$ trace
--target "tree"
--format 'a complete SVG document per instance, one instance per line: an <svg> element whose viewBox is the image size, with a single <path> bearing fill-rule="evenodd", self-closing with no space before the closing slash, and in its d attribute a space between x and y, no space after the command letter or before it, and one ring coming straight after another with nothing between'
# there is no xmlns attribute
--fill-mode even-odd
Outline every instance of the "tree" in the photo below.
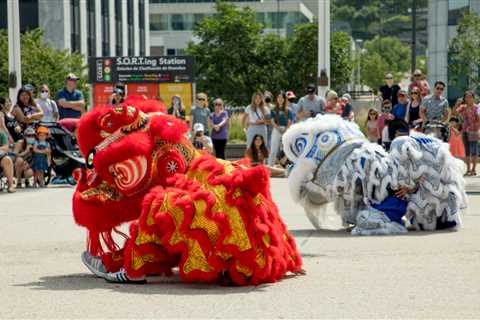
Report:
<svg viewBox="0 0 480 320"><path fill-rule="evenodd" d="M256 21L255 13L248 7L239 9L233 5L217 1L216 12L213 16L204 18L195 28L193 33L200 41L196 43L191 42L187 49L187 53L195 57L196 65L197 86L199 91L206 91L212 96L220 96L225 98L228 103L243 104L249 100L258 83L256 78L259 72L258 68L258 57L256 50L262 29L262 25Z"/></svg>
<svg viewBox="0 0 480 320"><path fill-rule="evenodd" d="M85 92L89 89L85 86L86 82L86 77L83 73L87 66L84 63L83 56L77 53L70 53L65 50L58 50L51 47L43 41L43 33L39 28L28 32L21 35L21 57L22 79L24 84L28 83L33 85L37 88L44 83L49 85L51 93L54 94L64 86L64 80L66 75L71 71L81 78L79 82L79 88ZM8 95L8 54L8 36L6 30L0 30L0 52L5 53L0 56L0 96L4 96Z"/></svg>
<svg viewBox="0 0 480 320"><path fill-rule="evenodd" d="M246 105L250 100L251 96L256 90L278 92L282 90L293 90L299 93L303 93L307 84L316 83L317 73L318 27L316 23L308 23L295 26L293 33L287 38L278 35L268 34L262 34L263 26L257 22L254 12L248 8L240 9L231 4L217 2L215 15L202 19L193 32L200 41L190 43L186 52L194 56L196 63L197 90L206 92L211 96L222 96L229 104L238 105ZM347 34L335 32L331 36L331 72L332 88L338 89L348 83L353 65L350 50L350 39Z"/></svg>
<svg viewBox="0 0 480 320"><path fill-rule="evenodd" d="M450 45L450 58L449 69L452 74L451 81L456 84L460 83L461 78L467 76L469 80L468 85L469 89L476 89L480 83L479 64L480 66L480 15L476 13L467 13L459 23L456 37L451 40Z"/></svg>
<svg viewBox="0 0 480 320"><path fill-rule="evenodd" d="M404 77L405 73L409 71L411 58L410 57L411 49L401 43L399 39L391 37L382 37L377 36L373 39L365 42L364 50L362 50L361 59L362 82L374 90L377 90L383 83L384 76L388 72L392 74L397 82L401 80Z"/></svg>

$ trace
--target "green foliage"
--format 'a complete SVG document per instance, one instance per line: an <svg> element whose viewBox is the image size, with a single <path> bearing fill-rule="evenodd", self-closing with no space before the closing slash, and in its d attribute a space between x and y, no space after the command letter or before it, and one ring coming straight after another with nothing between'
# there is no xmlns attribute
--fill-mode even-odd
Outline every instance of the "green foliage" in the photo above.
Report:
<svg viewBox="0 0 480 320"><path fill-rule="evenodd" d="M259 73L257 59L256 49L262 27L256 20L255 14L250 8L238 9L233 5L217 1L215 15L203 19L194 29L194 35L201 40L198 44L190 43L187 49L187 53L195 57L196 64L197 86L200 91L204 91L213 96L221 96L229 103L238 103L248 101L253 89L257 83L255 77Z"/></svg>
<svg viewBox="0 0 480 320"><path fill-rule="evenodd" d="M28 32L21 35L21 62L22 82L32 84L37 88L44 83L48 84L52 95L63 87L65 76L71 71L81 78L79 82L79 89L87 95L86 78L83 73L87 66L84 63L82 55L61 50L56 50L43 42L43 33L39 28ZM8 36L6 30L0 30L0 52L5 53L0 56L0 96L8 95L8 53Z"/></svg>
<svg viewBox="0 0 480 320"><path fill-rule="evenodd" d="M229 120L229 135L228 140L229 144L241 143L245 143L246 139L246 137L242 124L242 118L243 114L237 113L233 114L232 114Z"/></svg>
<svg viewBox="0 0 480 320"><path fill-rule="evenodd" d="M461 83L460 79L465 76L468 76L469 80L469 89L477 89L480 83L479 64L480 66L480 15L476 13L466 13L458 26L457 36L450 41L450 58L449 69L452 73L451 81L455 84L459 84Z"/></svg>
<svg viewBox="0 0 480 320"><path fill-rule="evenodd" d="M361 55L361 62L362 82L370 87L374 90L377 90L384 82L384 77L387 72L391 72L397 82L410 70L411 57L410 59L411 50L410 47L403 45L399 39L391 37L382 37L377 36L373 39L365 42L364 49Z"/></svg>
<svg viewBox="0 0 480 320"><path fill-rule="evenodd" d="M228 104L237 105L245 105L249 103L252 93L258 90L276 92L283 90L293 90L299 94L303 93L307 84L316 82L317 74L317 46L318 31L316 23L308 23L295 26L293 33L289 38L271 34L267 35L262 34L262 25L257 22L254 12L248 8L240 9L233 5L222 2L217 2L215 15L204 19L195 27L194 34L201 41L194 43L190 43L187 49L187 53L194 56L196 62L197 90L206 92L211 96L221 96ZM332 87L338 90L348 82L352 68L349 36L343 33L333 33L331 37Z"/></svg>

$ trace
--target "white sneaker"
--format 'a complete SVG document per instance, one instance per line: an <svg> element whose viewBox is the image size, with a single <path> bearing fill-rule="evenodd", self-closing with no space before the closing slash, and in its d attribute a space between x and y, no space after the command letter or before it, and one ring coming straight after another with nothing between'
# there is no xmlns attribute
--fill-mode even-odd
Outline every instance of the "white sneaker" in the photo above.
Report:
<svg viewBox="0 0 480 320"><path fill-rule="evenodd" d="M86 251L81 254L81 259L84 264L92 273L98 277L105 278L108 272L103 264L102 260L98 257L93 256L89 253Z"/></svg>
<svg viewBox="0 0 480 320"><path fill-rule="evenodd" d="M104 278L107 282L116 283L123 283L140 284L144 284L147 282L145 277L138 278L134 279L129 278L126 273L126 272L123 268L118 271L119 272L111 273L107 273Z"/></svg>

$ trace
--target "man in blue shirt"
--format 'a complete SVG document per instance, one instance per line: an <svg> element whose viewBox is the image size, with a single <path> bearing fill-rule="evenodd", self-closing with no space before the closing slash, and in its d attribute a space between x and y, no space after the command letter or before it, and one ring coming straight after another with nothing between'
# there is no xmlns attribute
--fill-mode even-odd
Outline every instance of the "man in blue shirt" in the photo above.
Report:
<svg viewBox="0 0 480 320"><path fill-rule="evenodd" d="M65 88L58 92L56 97L59 113L60 119L71 118L80 118L82 113L85 111L85 102L84 97L81 91L77 90L77 83L78 77L71 72L66 78L66 83Z"/></svg>
<svg viewBox="0 0 480 320"><path fill-rule="evenodd" d="M406 120L407 108L408 104L407 95L406 91L402 89L398 93L398 102L393 108L392 113L396 119Z"/></svg>

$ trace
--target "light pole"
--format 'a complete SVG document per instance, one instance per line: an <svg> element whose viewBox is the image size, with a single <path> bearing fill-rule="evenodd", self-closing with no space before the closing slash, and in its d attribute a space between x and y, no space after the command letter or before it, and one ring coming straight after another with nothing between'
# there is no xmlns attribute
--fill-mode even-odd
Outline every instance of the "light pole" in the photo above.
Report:
<svg viewBox="0 0 480 320"><path fill-rule="evenodd" d="M22 83L21 76L21 61L20 38L19 4L17 0L9 0L7 3L8 34L8 63L9 77L8 81L9 91L9 96L12 102L16 104L16 95Z"/></svg>
<svg viewBox="0 0 480 320"><path fill-rule="evenodd" d="M330 86L330 0L323 0L319 1L318 24L318 69L317 73L318 79L318 95L325 96L327 91Z"/></svg>

